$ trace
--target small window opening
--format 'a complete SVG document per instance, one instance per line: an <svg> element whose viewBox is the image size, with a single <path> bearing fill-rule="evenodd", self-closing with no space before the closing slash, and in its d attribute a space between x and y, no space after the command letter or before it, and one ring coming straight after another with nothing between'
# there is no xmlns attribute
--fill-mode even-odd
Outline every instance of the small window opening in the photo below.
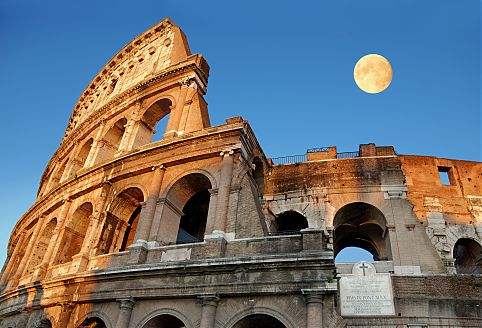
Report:
<svg viewBox="0 0 482 328"><path fill-rule="evenodd" d="M452 185L451 172L451 168L449 167L443 167L439 166L438 169L439 177L442 184L443 185L445 186Z"/></svg>

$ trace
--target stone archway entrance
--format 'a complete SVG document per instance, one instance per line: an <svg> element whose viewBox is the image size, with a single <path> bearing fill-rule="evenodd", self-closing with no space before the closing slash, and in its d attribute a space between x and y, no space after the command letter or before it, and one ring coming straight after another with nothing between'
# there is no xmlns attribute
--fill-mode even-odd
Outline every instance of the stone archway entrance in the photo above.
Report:
<svg viewBox="0 0 482 328"><path fill-rule="evenodd" d="M162 314L151 319L142 327L145 328L185 328L186 326L181 320L174 316L169 314Z"/></svg>
<svg viewBox="0 0 482 328"><path fill-rule="evenodd" d="M277 319L269 315L265 314L253 314L243 318L236 323L232 328L255 328L259 327L268 328L286 328L286 326Z"/></svg>

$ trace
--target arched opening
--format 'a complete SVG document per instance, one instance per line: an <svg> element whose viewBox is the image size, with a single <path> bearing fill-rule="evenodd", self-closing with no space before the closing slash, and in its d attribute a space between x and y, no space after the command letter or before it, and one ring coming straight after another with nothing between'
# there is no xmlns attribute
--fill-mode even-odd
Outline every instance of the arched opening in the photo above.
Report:
<svg viewBox="0 0 482 328"><path fill-rule="evenodd" d="M212 188L210 180L204 175L199 173L194 173L185 176L180 179L170 188L163 206L161 218L162 225L160 228L160 234L159 238L162 243L169 244L176 243L180 244L184 243L199 242L203 241L206 227L210 198L209 189Z"/></svg>
<svg viewBox="0 0 482 328"><path fill-rule="evenodd" d="M91 149L93 142L93 138L91 138L85 142L80 151L75 158L70 159L73 160L73 165L70 172L70 176L75 174L84 167L86 161Z"/></svg>
<svg viewBox="0 0 482 328"><path fill-rule="evenodd" d="M135 139L134 138L133 148L136 148L145 144L155 141L163 139L163 135L166 131L167 125L168 120L171 109L172 103L169 99L164 98L157 101L147 109L141 119L141 123L137 131Z"/></svg>
<svg viewBox="0 0 482 328"><path fill-rule="evenodd" d="M151 319L142 327L145 328L185 328L186 326L180 319L172 315L166 314L162 314Z"/></svg>
<svg viewBox="0 0 482 328"><path fill-rule="evenodd" d="M474 240L467 238L462 238L457 241L454 247L453 254L454 259L455 257L455 264L456 272L460 274L482 274L481 266L482 268L482 246Z"/></svg>
<svg viewBox="0 0 482 328"><path fill-rule="evenodd" d="M77 208L68 221L65 228L57 259L56 264L63 264L71 261L73 256L80 252L90 221L93 211L93 207L90 202L86 202Z"/></svg>
<svg viewBox="0 0 482 328"><path fill-rule="evenodd" d="M347 263L365 261L370 262L374 259L372 254L364 249L357 247L345 247L336 255L335 260L336 263Z"/></svg>
<svg viewBox="0 0 482 328"><path fill-rule="evenodd" d="M205 230L209 206L210 194L206 188L192 196L186 203L182 211L184 213L181 217L176 244L202 242L204 239Z"/></svg>
<svg viewBox="0 0 482 328"><path fill-rule="evenodd" d="M61 182L64 180L63 177L67 164L69 157L68 155L67 158L63 160L60 165L56 167L54 172L53 173L51 178L51 182L49 182L49 186L48 189L50 189L50 187L52 184L56 184Z"/></svg>
<svg viewBox="0 0 482 328"><path fill-rule="evenodd" d="M243 318L236 323L232 328L255 328L259 327L268 328L287 328L284 324L277 319L269 315L263 314L253 314Z"/></svg>
<svg viewBox="0 0 482 328"><path fill-rule="evenodd" d="M293 210L289 210L282 213L277 216L275 221L278 234L295 234L299 233L303 229L308 228L308 222L305 216Z"/></svg>
<svg viewBox="0 0 482 328"><path fill-rule="evenodd" d="M112 159L117 151L118 151L125 131L125 125L127 124L127 120L124 117L115 123L108 131L105 135L99 146L99 150L96 157L95 162L96 164Z"/></svg>
<svg viewBox="0 0 482 328"><path fill-rule="evenodd" d="M260 158L256 156L253 160L253 164L254 168L252 175L255 181L258 193L258 195L261 199L263 197L264 189L264 167L262 162Z"/></svg>
<svg viewBox="0 0 482 328"><path fill-rule="evenodd" d="M134 187L130 187L118 194L114 199L107 210L106 217L98 244L96 254L106 254L124 250L133 242L141 210L141 205L144 201L144 195L141 189Z"/></svg>
<svg viewBox="0 0 482 328"><path fill-rule="evenodd" d="M106 328L106 325L103 320L97 317L92 317L84 320L81 325L77 326L80 328Z"/></svg>
<svg viewBox="0 0 482 328"><path fill-rule="evenodd" d="M30 259L26 270L26 274L30 274L33 273L35 267L39 265L42 261L46 252L54 232L54 230L57 224L57 218L51 219L45 227L39 239Z"/></svg>
<svg viewBox="0 0 482 328"><path fill-rule="evenodd" d="M359 202L344 205L336 214L334 220L334 252L335 258L344 249L348 247L357 248L364 250L370 253L375 261L387 260L391 257L389 237L386 227L386 220L382 212L370 204ZM356 262L364 258L364 253L359 251L350 262Z"/></svg>

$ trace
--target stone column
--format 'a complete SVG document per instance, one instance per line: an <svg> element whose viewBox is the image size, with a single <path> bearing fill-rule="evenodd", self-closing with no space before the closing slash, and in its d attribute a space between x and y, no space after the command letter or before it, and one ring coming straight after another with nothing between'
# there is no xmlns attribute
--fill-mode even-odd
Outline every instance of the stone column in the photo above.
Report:
<svg viewBox="0 0 482 328"><path fill-rule="evenodd" d="M38 276L35 278L38 280L44 278L47 268L53 263L51 263L54 259L55 254L54 250L58 249L60 240L60 236L67 216L69 212L72 201L67 199L62 202L64 202L58 217L57 224L54 230L53 234L46 251L44 255L43 259L39 267Z"/></svg>
<svg viewBox="0 0 482 328"><path fill-rule="evenodd" d="M206 224L205 235L210 234L213 232L216 220L216 209L217 203L218 189L209 189L210 197L208 212L207 220Z"/></svg>
<svg viewBox="0 0 482 328"><path fill-rule="evenodd" d="M190 78L179 81L181 86L180 91L175 109L171 112L171 116L169 120L168 125L166 129L166 133L164 134L164 138L172 137L178 135L181 118L183 113L186 100L187 91L190 83Z"/></svg>
<svg viewBox="0 0 482 328"><path fill-rule="evenodd" d="M136 244L139 240L140 243L148 241L156 209L157 202L163 179L165 170L164 166L160 165L159 167L153 167L154 172L152 180L150 185L149 192L147 199L141 210L138 226L136 231L135 238Z"/></svg>
<svg viewBox="0 0 482 328"><path fill-rule="evenodd" d="M323 327L323 295L319 293L315 293L307 292L303 291L305 299L306 305L306 328L319 328Z"/></svg>
<svg viewBox="0 0 482 328"><path fill-rule="evenodd" d="M217 306L220 300L219 296L213 295L202 296L198 297L200 301L202 308L201 319L200 324L200 328L214 328L215 326L216 314Z"/></svg>
<svg viewBox="0 0 482 328"><path fill-rule="evenodd" d="M124 127L126 127L125 128L117 153L122 153L129 150L130 142L134 128L135 123L133 120L129 120Z"/></svg>
<svg viewBox="0 0 482 328"><path fill-rule="evenodd" d="M34 228L34 230L28 244L26 245L26 249L23 257L19 265L16 270L17 271L11 281L12 285L16 285L21 277L22 277L26 268L27 263L31 256L33 247L37 245L37 238L39 234L43 224L43 217L40 217L37 222Z"/></svg>
<svg viewBox="0 0 482 328"><path fill-rule="evenodd" d="M84 168L93 166L96 157L99 149L99 143L102 139L103 135L103 131L105 126L105 122L103 121L99 124L99 128L95 136L88 155L86 160L84 164Z"/></svg>
<svg viewBox="0 0 482 328"><path fill-rule="evenodd" d="M216 221L214 227L214 232L225 232L226 228L226 224L228 213L230 192L232 177L234 158L234 151L232 150L228 152L221 152L220 155L222 158L220 180L219 184L217 200L216 217Z"/></svg>
<svg viewBox="0 0 482 328"><path fill-rule="evenodd" d="M101 200L99 204L97 209L94 214L90 216L89 221L89 225L85 236L79 253L73 257L73 261L74 270L78 272L85 269L89 259L91 250L95 241L96 233L100 227L99 222L102 222L102 219L105 214L105 209L111 186L111 185L108 181L102 185L102 188L100 196Z"/></svg>
<svg viewBox="0 0 482 328"><path fill-rule="evenodd" d="M119 300L116 300L120 302L119 307L119 312L116 323L115 327L118 328L128 328L133 308L135 304L135 302L134 298L130 297L131 298L117 299Z"/></svg>
<svg viewBox="0 0 482 328"><path fill-rule="evenodd" d="M14 262L17 257L19 252L22 247L24 240L25 242L26 233L22 232L14 248L13 252L7 260L8 261L2 276L1 278L0 287L3 287L6 282L7 282L11 272L13 268Z"/></svg>
<svg viewBox="0 0 482 328"><path fill-rule="evenodd" d="M75 306L75 304L71 303L66 304L62 305L62 309L57 323L56 327L61 327L65 328L69 327L70 318L73 310Z"/></svg>

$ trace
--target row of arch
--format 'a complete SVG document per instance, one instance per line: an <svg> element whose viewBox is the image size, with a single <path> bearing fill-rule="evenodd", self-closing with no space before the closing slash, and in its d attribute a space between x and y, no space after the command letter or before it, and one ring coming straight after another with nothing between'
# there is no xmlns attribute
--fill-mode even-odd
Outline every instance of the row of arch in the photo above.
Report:
<svg viewBox="0 0 482 328"><path fill-rule="evenodd" d="M278 319L268 314L256 313L245 316L237 321L231 328L253 328L257 327L276 328L286 328L286 326ZM191 326L186 322L185 322L180 318L172 314L159 314L150 319L144 324L143 323L142 328L186 328ZM93 316L85 319L77 328L107 328L107 324L99 317ZM42 319L36 328L52 328L53 326L49 319Z"/></svg>
<svg viewBox="0 0 482 328"><path fill-rule="evenodd" d="M43 262L47 262L49 266L62 264L70 262L86 245L85 240L89 231L89 227L95 215L93 201L85 201L70 212L62 228L56 216L44 224L36 240L32 240L34 228L39 223L38 219L28 227L28 236L22 244L15 246L26 250L29 243L36 243L30 254L20 254L17 259L13 259L14 265L18 265L21 256L30 256L24 275L32 274L36 267ZM168 190L166 200L168 204L162 214L162 222L171 235L163 234L166 238L166 243L175 244L203 242L205 233L210 201L210 191L213 186L210 178L201 173L190 173L177 180ZM126 250L134 241L142 210L142 206L146 199L145 192L138 187L128 187L117 194L106 207L102 216L102 222L90 246L89 254L93 256L112 253ZM46 258L48 248L55 248L54 241L57 245L57 250L50 259ZM57 234L60 238L56 240L53 234ZM173 232L173 227L177 227L177 231Z"/></svg>
<svg viewBox="0 0 482 328"><path fill-rule="evenodd" d="M349 249L355 249L354 254L350 256L350 262L356 262L360 260L367 260L363 252L370 254L372 260L378 261L392 259L389 235L387 232L387 222L382 212L374 206L366 203L357 202L343 206L336 214L334 218L334 254L335 258L343 251ZM460 238L455 244L453 250L453 257L455 261L456 272L462 274L482 274L482 246L475 240L468 238ZM279 214L276 218L275 223L275 227L280 234L289 234L296 233L308 227L308 222L305 216L296 211L289 210Z"/></svg>
<svg viewBox="0 0 482 328"><path fill-rule="evenodd" d="M171 99L163 98L158 100L146 109L142 116L138 119L129 121L126 116L118 118L109 125L99 131L95 131L98 135L93 134L84 141L77 150L75 148L57 165L53 169L44 182L43 193L48 190L54 185L64 181L73 176L82 169L88 167L110 160L119 152L131 150L154 141L162 139L162 135L166 129L168 118L173 104ZM127 130L128 125L136 127Z"/></svg>

